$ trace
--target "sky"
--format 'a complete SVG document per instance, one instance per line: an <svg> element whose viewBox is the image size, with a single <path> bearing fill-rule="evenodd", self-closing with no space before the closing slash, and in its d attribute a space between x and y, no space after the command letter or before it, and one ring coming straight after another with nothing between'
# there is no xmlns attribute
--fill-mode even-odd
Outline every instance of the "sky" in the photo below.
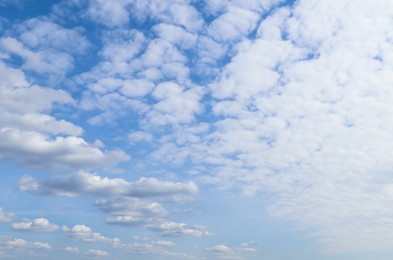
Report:
<svg viewBox="0 0 393 260"><path fill-rule="evenodd" d="M208 0L39 0L0 0L0 259L208 259L294 260L393 259L393 1L389 0Z"/></svg>

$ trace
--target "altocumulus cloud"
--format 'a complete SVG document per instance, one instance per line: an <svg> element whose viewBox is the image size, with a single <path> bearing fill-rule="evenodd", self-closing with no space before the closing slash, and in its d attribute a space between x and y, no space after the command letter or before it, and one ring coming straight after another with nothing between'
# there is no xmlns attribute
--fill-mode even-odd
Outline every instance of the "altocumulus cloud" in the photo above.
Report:
<svg viewBox="0 0 393 260"><path fill-rule="evenodd" d="M390 251L393 245L392 195L393 183L391 175L393 148L392 92L393 39L393 2L389 0L364 1L346 0L333 2L328 0L266 1L215 0L198 3L194 1L143 1L127 0L115 1L91 0L87 1L59 1L41 15L0 19L0 95L4 97L0 103L0 158L2 165L22 168L21 173L9 171L20 178L18 186L23 196L42 195L33 198L78 201L86 198L103 217L102 224L126 227L135 232L142 231L157 237L129 243L119 236L96 231L96 223L71 220L63 228L64 235L74 244L62 245L63 250L76 256L105 257L117 250L165 258L192 258L189 254L175 252L186 236L193 244L195 238L204 237L204 256L224 259L261 258L254 247L232 245L225 236L210 241L210 225L214 220L203 215L211 209L201 207L201 220L208 219L203 225L192 224L182 215L173 215L174 208L198 201L198 195L222 189L233 197L240 193L246 198L268 194L267 214L276 219L294 222L319 241L326 252ZM44 242L31 242L11 236L0 238L0 248L4 254L53 248ZM11 224L9 232L58 230L55 224L30 212L27 218ZM9 222L18 215L18 208L4 200L0 209L0 222ZM121 162L127 162L121 178L102 176L108 169L114 172ZM22 7L30 1L0 1L0 6ZM101 244L106 251L82 248L78 242ZM5 177L4 196L15 195L7 189L11 185ZM259 215L262 210L259 205L250 209L249 215ZM43 177L37 170L58 174ZM205 199L214 204L219 198ZM161 239L174 236L174 242ZM188 244L191 252L199 249ZM236 216L222 222L235 220Z"/></svg>

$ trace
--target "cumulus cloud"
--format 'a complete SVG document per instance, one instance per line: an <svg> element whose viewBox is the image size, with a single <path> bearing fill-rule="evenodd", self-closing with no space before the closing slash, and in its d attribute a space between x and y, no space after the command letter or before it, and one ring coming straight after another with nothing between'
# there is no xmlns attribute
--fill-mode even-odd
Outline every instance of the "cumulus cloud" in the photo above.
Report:
<svg viewBox="0 0 393 260"><path fill-rule="evenodd" d="M9 67L0 61L0 73L3 79L0 85L0 93L7 98L0 105L0 159L16 161L18 163L34 167L55 169L66 168L113 167L119 162L129 160L129 156L120 150L106 151L100 150L98 146L99 142L92 144L87 143L83 138L79 137L83 132L82 128L64 120L59 120L49 115L51 111L56 104L73 105L74 101L65 91L41 87L29 84L26 79L24 73L20 70Z"/></svg>
<svg viewBox="0 0 393 260"><path fill-rule="evenodd" d="M184 223L180 223L169 221L170 222L165 222L161 223L148 225L148 228L164 236L173 237L199 237L212 235L212 233L211 233L206 230L206 227L197 225L193 226L189 226Z"/></svg>
<svg viewBox="0 0 393 260"><path fill-rule="evenodd" d="M107 223L120 225L127 226L143 226L152 223L156 222L163 218L168 214L164 207L159 203L154 201L137 199L135 198L125 198L121 199L117 198L116 199L108 200L102 199L97 201L96 204L100 209L113 216L107 219Z"/></svg>
<svg viewBox="0 0 393 260"><path fill-rule="evenodd" d="M66 252L75 254L79 254L80 252L79 248L75 247L67 247L63 250Z"/></svg>
<svg viewBox="0 0 393 260"><path fill-rule="evenodd" d="M4 213L3 208L0 207L0 222L8 222L12 220L14 218L15 214L13 213Z"/></svg>
<svg viewBox="0 0 393 260"><path fill-rule="evenodd" d="M50 178L40 183L30 176L26 176L22 177L19 183L20 190L39 194L67 196L75 196L79 194L93 195L101 197L110 196L120 196L142 198L159 196L194 195L198 194L198 188L196 184L192 182L178 182L164 181L154 178L147 178L143 177L133 183L120 178L114 178L102 177L96 174L81 171L72 175L58 176Z"/></svg>
<svg viewBox="0 0 393 260"><path fill-rule="evenodd" d="M125 226L138 226L145 227L164 236L193 237L198 237L210 234L205 227L195 226L190 227L183 223L167 222L166 219L168 212L159 201L166 202L176 202L195 196L198 192L198 187L192 182L178 182L164 181L153 178L141 178L135 182L129 182L123 179L102 177L95 174L84 172L80 172L72 175L56 176L40 182L29 176L22 177L19 182L19 190L42 195L54 195L72 197L82 195L86 195L97 199L95 205L104 212L110 215L106 220L108 224L113 224ZM71 229L67 229L68 236L77 239L85 241L95 239L106 240L98 234L95 234L85 226L76 226ZM14 229L27 229L34 228L34 223L30 222L22 222L14 225Z"/></svg>
<svg viewBox="0 0 393 260"><path fill-rule="evenodd" d="M39 73L46 73L50 75L54 75L57 77L63 77L67 71L70 71L73 67L73 60L72 56L66 53L55 51L37 51L35 52L26 47L23 43L16 39L11 37L5 38L0 38L0 48L3 52L18 56L22 58L24 62L22 68L28 70L33 71Z"/></svg>
<svg viewBox="0 0 393 260"><path fill-rule="evenodd" d="M53 138L36 132L24 131L12 128L4 128L0 130L0 158L4 160L7 159L14 159L19 163L35 167L56 169L61 168L76 168L112 167L120 162L129 160L130 158L125 152L118 150L103 152L93 144L89 144L83 139L79 137L71 136L64 137L60 136Z"/></svg>
<svg viewBox="0 0 393 260"><path fill-rule="evenodd" d="M42 218L38 218L36 219L30 220L26 220L18 223L14 223L11 225L12 229L20 231L54 231L58 230L58 226L52 223L50 223L48 219Z"/></svg>
<svg viewBox="0 0 393 260"><path fill-rule="evenodd" d="M169 241L161 241L161 243L157 243L157 241L152 241L149 243L135 243L128 245L129 249L130 249L134 252L139 255L150 255L161 256L165 256L173 258L173 257L181 259L196 259L198 258L184 253L173 252L167 250L163 247L173 246L173 242Z"/></svg>
<svg viewBox="0 0 393 260"><path fill-rule="evenodd" d="M44 18L33 18L18 26L16 31L19 33L20 40L28 47L34 49L42 49L46 50L50 49L54 49L72 54L81 54L85 52L90 45L90 44L86 37L83 35L84 29L80 27L69 29L70 28L65 28L54 22Z"/></svg>
<svg viewBox="0 0 393 260"><path fill-rule="evenodd" d="M138 143L136 142L141 142L145 141L146 142L150 142L153 140L153 136L150 133L141 131L136 131L129 133L127 137L131 144Z"/></svg>
<svg viewBox="0 0 393 260"><path fill-rule="evenodd" d="M243 259L245 258L241 256L241 253L249 252L253 252L257 251L254 248L246 247L232 248L222 244L221 244L210 247L209 246L206 250L210 252L216 259Z"/></svg>
<svg viewBox="0 0 393 260"><path fill-rule="evenodd" d="M51 250L52 248L49 244L41 242L29 242L25 240L17 238L4 238L0 240L0 248L5 249L21 250L38 249L47 250Z"/></svg>
<svg viewBox="0 0 393 260"><path fill-rule="evenodd" d="M76 225L71 228L64 226L63 229L67 238L78 241L80 241L92 243L101 243L110 245L114 247L120 247L122 244L119 238L109 238L104 236L97 232L92 232L94 231L90 228L84 225Z"/></svg>
<svg viewBox="0 0 393 260"><path fill-rule="evenodd" d="M84 254L87 256L98 258L105 257L107 257L111 255L107 252L102 250L95 249L91 249L89 250Z"/></svg>

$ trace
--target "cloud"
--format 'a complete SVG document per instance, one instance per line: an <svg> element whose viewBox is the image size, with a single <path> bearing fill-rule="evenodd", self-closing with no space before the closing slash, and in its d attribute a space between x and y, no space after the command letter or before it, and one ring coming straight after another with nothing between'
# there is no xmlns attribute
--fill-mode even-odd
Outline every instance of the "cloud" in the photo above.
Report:
<svg viewBox="0 0 393 260"><path fill-rule="evenodd" d="M49 222L50 221L44 218L39 218L31 220L26 220L22 222L16 223L11 224L12 229L20 231L54 231L58 230L58 226Z"/></svg>
<svg viewBox="0 0 393 260"><path fill-rule="evenodd" d="M196 35L186 31L182 27L176 26L169 24L162 23L155 25L152 30L161 38L166 40L171 43L177 46L181 49L189 49L196 46L195 45L197 40L197 36Z"/></svg>
<svg viewBox="0 0 393 260"><path fill-rule="evenodd" d="M165 240L158 240L156 241L152 241L152 244L154 244L159 246L172 247L176 245L174 242Z"/></svg>
<svg viewBox="0 0 393 260"><path fill-rule="evenodd" d="M247 36L256 25L257 22L260 18L258 13L248 10L240 8L236 6L231 6L225 13L221 15L217 18L209 25L208 34L215 40L221 42L225 42L237 40L241 39L243 37Z"/></svg>
<svg viewBox="0 0 393 260"><path fill-rule="evenodd" d="M195 115L200 113L203 111L203 107L200 103L204 93L203 89L199 87L195 87L188 90L183 90L181 86L174 82L166 82L158 85L155 89L152 94L157 99L157 103L152 106L152 110L147 113L148 122L153 125L159 125L190 123L195 120Z"/></svg>
<svg viewBox="0 0 393 260"><path fill-rule="evenodd" d="M133 144L139 142L150 142L153 140L153 136L150 133L141 131L135 131L130 133L129 133L127 137L130 143Z"/></svg>
<svg viewBox="0 0 393 260"><path fill-rule="evenodd" d="M16 55L22 58L23 62L22 68L26 70L33 71L39 73L47 73L48 75L52 75L57 78L62 77L68 72L73 69L74 60L72 56L66 53L55 50L33 51L26 47L23 43L16 39L11 37L0 38L0 50L8 54Z"/></svg>
<svg viewBox="0 0 393 260"><path fill-rule="evenodd" d="M0 159L5 160L13 159L19 163L34 167L55 169L62 168L76 168L112 167L120 162L129 160L130 158L127 154L122 151L118 150L103 152L93 144L88 144L83 138L71 136L63 137L59 136L55 138L50 137L36 132L24 131L12 128L2 128L0 131Z"/></svg>
<svg viewBox="0 0 393 260"><path fill-rule="evenodd" d="M93 21L103 24L109 27L114 27L122 25L128 23L130 19L130 14L126 8L133 0L124 0L118 1L114 4L110 4L103 0L94 0L89 2L89 7L87 11L88 14Z"/></svg>
<svg viewBox="0 0 393 260"><path fill-rule="evenodd" d="M80 254L80 252L79 248L75 247L67 247L63 250L66 252L76 254Z"/></svg>
<svg viewBox="0 0 393 260"><path fill-rule="evenodd" d="M243 253L251 252L255 252L256 251L254 248L246 247L232 248L222 244L218 244L220 245L213 246L206 249L207 251L211 252L213 256L217 259L245 259L240 255Z"/></svg>
<svg viewBox="0 0 393 260"><path fill-rule="evenodd" d="M52 248L49 244L41 242L29 242L25 240L16 238L4 238L0 240L0 248L4 249L21 250L38 249L47 250L51 250Z"/></svg>
<svg viewBox="0 0 393 260"><path fill-rule="evenodd" d="M228 54L228 63L223 67L206 67L219 73L203 94L194 99L196 108L202 109L201 101L209 107L209 126L206 131L195 134L196 138L185 141L184 136L190 136L188 129L198 125L191 116L202 114L208 110L191 109L186 121L171 117L176 105L176 98L180 93L192 90L195 85L186 90L173 84L169 87L157 85L151 95L158 100L153 111L146 114L160 125L183 123L182 127L168 131L159 148L153 152L153 159L187 165L191 162L195 168L203 166L209 169L208 173L197 178L200 182L229 190L239 190L244 196L252 196L261 191L274 194L269 211L272 216L294 221L318 239L328 252L340 252L374 250L385 250L391 247L391 233L384 231L392 225L388 217L392 212L385 207L391 203L391 179L390 175L393 125L391 118L392 80L390 76L392 65L392 33L390 29L391 2L382 0L372 5L350 1L344 1L334 5L331 1L299 1L293 6L280 7L280 1L272 2L271 7L278 6L271 16L259 22L261 12L258 6L241 6L240 0L233 6L228 6L227 1L212 1L212 14L221 15L209 25L210 33L199 40L200 46L204 53L201 58L207 56L206 45L219 46L231 41L237 42ZM234 23L238 16L242 18L236 26L224 27ZM215 64L213 60L206 59L204 66ZM270 5L265 0L263 10ZM218 53L215 59L223 59Z"/></svg>
<svg viewBox="0 0 393 260"><path fill-rule="evenodd" d="M76 102L65 91L46 88L29 84L21 70L11 68L0 61L0 74L3 79L0 85L0 93L7 98L0 105L0 159L14 161L18 163L34 167L54 169L69 168L114 167L118 162L129 160L129 156L122 151L117 150L109 151L101 151L98 146L99 142L92 144L87 143L83 138L79 137L83 132L82 128L64 120L58 120L48 114L58 105L72 105Z"/></svg>
<svg viewBox="0 0 393 260"><path fill-rule="evenodd" d="M133 198L124 198L122 199L116 198L111 200L102 199L97 201L96 204L100 209L113 216L107 219L107 223L120 225L127 226L142 226L159 221L163 217L167 216L168 213L160 203L154 201L144 200Z"/></svg>
<svg viewBox="0 0 393 260"><path fill-rule="evenodd" d="M8 222L12 220L14 218L15 214L13 213L5 213L3 212L3 208L0 207L0 222Z"/></svg>
<svg viewBox="0 0 393 260"><path fill-rule="evenodd" d="M34 18L24 22L23 24L17 26L18 38L27 46L31 49L38 49L46 51L50 49L56 50L70 54L83 54L91 45L87 39L83 34L85 30L81 27L71 28L65 28L50 20L45 18Z"/></svg>
<svg viewBox="0 0 393 260"><path fill-rule="evenodd" d="M105 257L107 257L111 255L105 251L101 250L93 249L88 250L85 254L87 256L98 258Z"/></svg>
<svg viewBox="0 0 393 260"><path fill-rule="evenodd" d="M75 196L79 194L94 195L99 197L112 196L118 196L142 198L161 196L166 196L187 195L192 196L198 194L198 187L192 182L178 182L164 181L153 178L141 178L137 181L133 183L120 178L114 178L102 177L96 174L81 171L72 175L56 176L40 183L35 180L30 176L26 176L22 177L19 183L19 190L40 194L67 196Z"/></svg>
<svg viewBox="0 0 393 260"><path fill-rule="evenodd" d="M163 246L166 247L173 244L171 241L165 241L162 246L158 244L157 241L152 241L149 243L134 243L129 245L128 247L134 252L139 255L147 255L164 256L168 256L172 258L174 257L182 259L197 259L196 257L183 253L181 253L169 251L163 248Z"/></svg>
<svg viewBox="0 0 393 260"><path fill-rule="evenodd" d="M76 225L71 228L65 227L63 227L63 231L65 232L66 237L73 240L86 242L93 243L101 243L110 245L114 247L120 247L122 244L119 238L109 238L104 236L97 232L93 232L92 229L84 225Z"/></svg>
<svg viewBox="0 0 393 260"><path fill-rule="evenodd" d="M72 175L58 176L39 182L30 176L25 176L20 179L18 188L22 191L43 195L54 195L72 197L80 195L86 195L97 199L95 205L111 216L105 221L109 224L113 224L125 226L137 226L144 227L159 234L164 236L195 237L210 235L206 228L201 226L188 226L183 223L167 222L166 219L168 212L159 201L166 202L178 202L194 196L198 193L198 188L193 182L178 182L164 181L153 178L141 178L135 182L129 182L123 179L117 178L112 179L85 172L80 172ZM71 229L67 229L68 236L77 239L85 241L94 239L105 240L100 234L94 234L85 226L78 225Z"/></svg>
<svg viewBox="0 0 393 260"><path fill-rule="evenodd" d="M211 233L206 230L206 227L197 225L193 226L189 226L183 223L178 223L170 221L169 222L165 222L156 224L148 225L147 227L153 231L154 231L164 236L171 237L199 237L212 235Z"/></svg>

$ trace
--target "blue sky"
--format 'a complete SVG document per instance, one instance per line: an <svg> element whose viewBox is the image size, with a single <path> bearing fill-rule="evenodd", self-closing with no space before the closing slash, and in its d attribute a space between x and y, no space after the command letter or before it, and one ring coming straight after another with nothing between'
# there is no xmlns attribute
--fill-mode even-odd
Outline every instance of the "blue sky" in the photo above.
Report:
<svg viewBox="0 0 393 260"><path fill-rule="evenodd" d="M193 259L242 259L293 260L393 259L393 175L392 171L393 141L393 43L393 2L388 0L364 1L296 0L218 0L204 1L70 0L64 1L0 0L0 259Z"/></svg>

